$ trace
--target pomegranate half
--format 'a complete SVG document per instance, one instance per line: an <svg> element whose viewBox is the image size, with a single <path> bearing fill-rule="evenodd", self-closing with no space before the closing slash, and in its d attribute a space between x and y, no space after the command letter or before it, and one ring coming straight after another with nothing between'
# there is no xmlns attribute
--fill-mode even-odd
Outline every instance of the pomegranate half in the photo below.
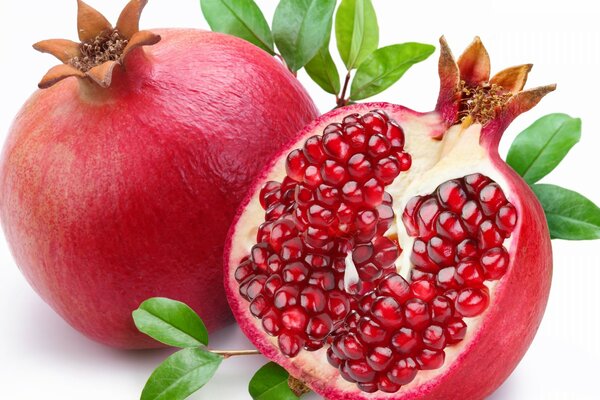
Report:
<svg viewBox="0 0 600 400"><path fill-rule="evenodd" d="M442 85L435 112L419 113L405 107L384 103L359 104L331 111L306 127L295 142L283 150L262 173L239 211L229 235L225 257L225 284L229 302L240 327L260 351L327 399L483 399L506 379L529 347L541 320L550 288L552 261L550 238L542 208L525 182L500 159L497 149L502 133L512 120L538 103L554 86L522 91L530 64L507 69L490 78L489 56L478 37L455 63L445 41L441 40L440 76Z"/></svg>
<svg viewBox="0 0 600 400"><path fill-rule="evenodd" d="M159 344L136 331L130 313L149 297L165 296L186 302L202 316L210 331L232 320L221 282L223 245L228 227L245 192L266 161L303 126L319 115L312 101L298 81L276 60L248 42L226 35L190 29L139 30L138 21L146 0L132 0L125 8L115 28L98 12L79 0L78 29L81 43L58 39L36 43L36 49L53 54L64 63L52 68L39 84L43 89L33 94L16 117L4 148L0 169L0 213L7 240L20 269L40 296L71 325L94 340L113 346L127 348L155 347Z"/></svg>

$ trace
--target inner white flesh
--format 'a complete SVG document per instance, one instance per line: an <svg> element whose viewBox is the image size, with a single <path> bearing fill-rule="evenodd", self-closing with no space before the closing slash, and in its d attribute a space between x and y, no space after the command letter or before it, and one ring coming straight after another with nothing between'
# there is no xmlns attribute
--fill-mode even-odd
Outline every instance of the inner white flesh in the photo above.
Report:
<svg viewBox="0 0 600 400"><path fill-rule="evenodd" d="M445 132L442 140L432 140L428 135L434 122L435 115L416 116L396 115L389 116L396 120L404 130L406 138L405 150L412 155L412 165L409 171L403 173L385 190L392 195L396 222L385 234L390 237L397 236L402 252L396 263L396 269L405 279L409 279L411 270L410 255L415 238L408 235L401 219L406 204L414 196L431 194L443 182L477 172L487 176L498 183L504 190L508 187L505 179L490 161L484 148L479 143L482 125L474 124L469 126L455 125ZM237 265L242 258L247 255L256 243L257 228L264 220L264 211L260 205L258 197L260 187L258 189L238 223L230 260L232 265ZM316 352L301 351L297 358L301 359L304 371L322 380L334 379L337 370L329 364L326 358L326 347ZM402 391L409 390L433 379L447 368L426 371L420 371L410 384L403 386ZM445 366L451 365L468 343L468 337L460 343L445 348ZM282 181L285 176L285 156L281 158L273 167L266 180ZM357 281L358 275L350 255L346 259L347 269L345 279L346 286ZM337 375L336 386L340 389L357 392L356 384L348 382ZM464 318L469 333L477 329L485 313L475 318ZM485 282L490 291L491 303L494 298L494 290L498 281ZM301 147L306 139L314 132L301 139L292 149ZM504 247L510 252L511 238L504 241ZM262 330L259 320L248 314L253 320L258 329ZM270 337L273 346L277 347L277 337ZM383 392L377 392L377 398L388 397ZM510 194L506 191L507 200L511 201ZM368 393L364 393L365 398L371 397ZM237 285L232 277L232 284Z"/></svg>

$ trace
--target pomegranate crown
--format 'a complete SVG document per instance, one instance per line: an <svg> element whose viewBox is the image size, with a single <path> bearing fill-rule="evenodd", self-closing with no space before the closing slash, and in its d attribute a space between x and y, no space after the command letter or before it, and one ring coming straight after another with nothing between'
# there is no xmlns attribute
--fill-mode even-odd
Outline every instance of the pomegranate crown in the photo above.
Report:
<svg viewBox="0 0 600 400"><path fill-rule="evenodd" d="M444 37L440 40L441 50L439 63L440 89L436 110L440 113L444 121L449 125L460 123L466 124L479 123L489 128L494 127L496 131L501 131L516 117L532 108L547 94L556 88L555 84L524 90L523 89L533 64L525 64L504 69L490 78L490 61L489 54L478 36L473 41L456 61Z"/></svg>
<svg viewBox="0 0 600 400"><path fill-rule="evenodd" d="M111 85L113 70L118 65L122 65L125 59L133 50L144 46L156 44L160 40L160 36L149 31L139 30L139 20L143 9L148 0L131 0L122 10L115 27L99 12L81 0L77 0L78 8L77 28L80 43L65 39L51 39L38 42L33 45L34 49L44 53L49 53L59 59L62 63L51 68L38 84L39 88L47 88L68 77L74 77L90 80L104 89Z"/></svg>

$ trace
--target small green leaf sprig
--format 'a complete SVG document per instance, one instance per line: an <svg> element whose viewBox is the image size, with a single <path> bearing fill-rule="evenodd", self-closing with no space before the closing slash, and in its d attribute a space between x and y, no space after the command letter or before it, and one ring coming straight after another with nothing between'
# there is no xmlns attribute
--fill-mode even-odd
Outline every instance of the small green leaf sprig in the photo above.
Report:
<svg viewBox="0 0 600 400"><path fill-rule="evenodd" d="M590 200L578 193L553 184L536 183L554 170L576 143L580 140L581 132L581 119L573 118L565 114L556 113L544 116L536 121L517 136L509 149L506 161L531 187L541 204L544 210L552 239L579 240L600 239L600 208Z"/></svg>
<svg viewBox="0 0 600 400"><path fill-rule="evenodd" d="M311 79L327 92L336 96L336 107L344 106L352 102L366 99L384 91L398 81L411 66L428 58L436 49L431 45L412 42L387 46L379 48L379 28L376 14L371 0L342 0L335 14L335 33L338 52L346 68L344 83L340 82L340 74L330 51L330 38L334 22L335 0L280 0L274 14L271 29L257 4L252 0L200 0L202 12L212 30L233 35L249 41L272 55L281 59L293 74L304 68Z"/></svg>

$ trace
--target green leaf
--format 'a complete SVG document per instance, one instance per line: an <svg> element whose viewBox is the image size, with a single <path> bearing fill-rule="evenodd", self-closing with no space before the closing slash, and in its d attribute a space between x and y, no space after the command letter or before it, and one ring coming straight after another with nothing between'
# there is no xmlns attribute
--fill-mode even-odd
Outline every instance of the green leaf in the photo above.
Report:
<svg viewBox="0 0 600 400"><path fill-rule="evenodd" d="M352 83L350 97L353 100L361 100L372 96L383 91L398 81L407 70L413 65L426 59L435 51L435 47L431 45L418 43L403 43L384 47L377 50L370 55L360 66L357 71Z"/></svg>
<svg viewBox="0 0 600 400"><path fill-rule="evenodd" d="M138 330L159 341L171 346L186 348L187 347L196 347L208 344L208 333L204 324L200 318L190 307L183 303L165 298L152 298L143 302L133 313L134 322Z"/></svg>
<svg viewBox="0 0 600 400"><path fill-rule="evenodd" d="M340 91L340 77L336 66L329 51L329 43L325 43L327 44L321 48L317 54L309 63L305 65L305 69L310 78L315 82L323 89L327 92L336 95L338 95Z"/></svg>
<svg viewBox="0 0 600 400"><path fill-rule="evenodd" d="M377 49L379 41L379 31L376 13L370 0L342 0L337 12L335 20L335 28L338 51L348 70L351 70L359 66L371 53Z"/></svg>
<svg viewBox="0 0 600 400"><path fill-rule="evenodd" d="M577 240L588 240L600 238L600 208L587 198L578 193L555 185L545 184L536 184L531 186L544 209L550 230L551 237L556 239Z"/></svg>
<svg viewBox="0 0 600 400"><path fill-rule="evenodd" d="M273 55L274 49L272 34L267 22L264 16L259 8L253 0L200 0L202 12L209 25L213 31L225 33L241 38L259 47Z"/></svg>
<svg viewBox="0 0 600 400"><path fill-rule="evenodd" d="M565 114L549 114L539 119L517 136L511 146L507 156L507 163L518 173L522 176L527 183L532 184L538 181L554 169L566 155L573 145L579 141L581 133L581 119L573 118Z"/></svg>
<svg viewBox="0 0 600 400"><path fill-rule="evenodd" d="M249 384L249 392L253 400L294 400L299 398L293 392L288 385L288 381L289 375L287 371L277 364L272 362L269 362L258 370L252 378Z"/></svg>
<svg viewBox="0 0 600 400"><path fill-rule="evenodd" d="M290 70L297 71L309 62L317 53L327 40L331 32L332 18L336 3L336 0L281 0L275 11L273 19L273 34L276 45Z"/></svg>
<svg viewBox="0 0 600 400"><path fill-rule="evenodd" d="M148 380L142 392L141 400L183 400L204 386L212 377L215 373L224 357L199 348L188 348L175 353L165 360L152 374Z"/></svg>

